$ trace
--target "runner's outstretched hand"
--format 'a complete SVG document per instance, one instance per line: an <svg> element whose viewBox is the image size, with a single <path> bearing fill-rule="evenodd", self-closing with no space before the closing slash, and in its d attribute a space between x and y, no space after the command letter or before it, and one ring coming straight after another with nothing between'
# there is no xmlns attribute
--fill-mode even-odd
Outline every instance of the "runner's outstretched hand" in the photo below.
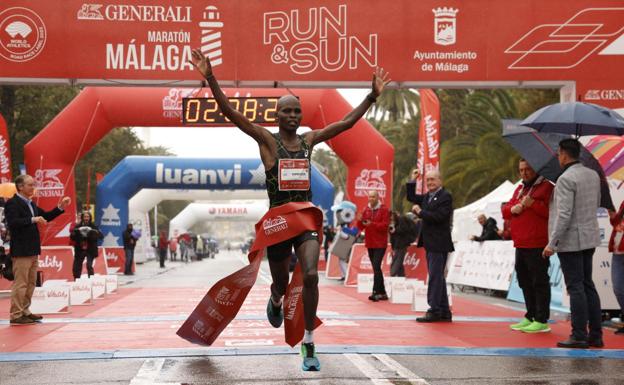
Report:
<svg viewBox="0 0 624 385"><path fill-rule="evenodd" d="M202 53L200 49L197 48L192 51L192 57L191 64L201 73L204 78L208 78L208 77L213 75L212 71L212 67L208 58Z"/></svg>

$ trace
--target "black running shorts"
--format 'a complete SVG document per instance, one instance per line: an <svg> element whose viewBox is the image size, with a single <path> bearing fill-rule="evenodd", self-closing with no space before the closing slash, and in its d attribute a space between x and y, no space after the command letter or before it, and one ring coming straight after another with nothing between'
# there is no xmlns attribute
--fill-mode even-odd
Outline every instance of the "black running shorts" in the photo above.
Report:
<svg viewBox="0 0 624 385"><path fill-rule="evenodd" d="M277 244L267 247L267 257L272 261L282 261L287 258L290 257L294 246L295 250L304 242L310 240L314 240L319 241L319 234L315 231L307 231L297 236Z"/></svg>

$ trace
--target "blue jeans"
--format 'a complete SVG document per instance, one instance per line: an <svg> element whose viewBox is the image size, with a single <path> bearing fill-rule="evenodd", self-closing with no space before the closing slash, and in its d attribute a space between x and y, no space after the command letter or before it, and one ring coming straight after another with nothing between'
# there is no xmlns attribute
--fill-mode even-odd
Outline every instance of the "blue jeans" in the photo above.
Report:
<svg viewBox="0 0 624 385"><path fill-rule="evenodd" d="M124 248L125 256L125 267L124 274L131 274L132 272L132 267L134 254L134 250L129 248Z"/></svg>
<svg viewBox="0 0 624 385"><path fill-rule="evenodd" d="M601 320L602 322L600 299L592 279L592 260L595 248L572 252L558 252L567 290L570 296L570 303L572 330L572 337L577 340L581 341L596 340L602 338ZM589 324L589 334L588 331L588 322Z"/></svg>
<svg viewBox="0 0 624 385"><path fill-rule="evenodd" d="M427 311L442 316L450 314L445 276L445 270L448 254L448 253L427 252L426 255L428 270L428 281L427 298L430 309Z"/></svg>
<svg viewBox="0 0 624 385"><path fill-rule="evenodd" d="M612 259L611 265L612 281L614 293L620 307L621 313L622 311L621 317L624 318L624 254L613 254Z"/></svg>

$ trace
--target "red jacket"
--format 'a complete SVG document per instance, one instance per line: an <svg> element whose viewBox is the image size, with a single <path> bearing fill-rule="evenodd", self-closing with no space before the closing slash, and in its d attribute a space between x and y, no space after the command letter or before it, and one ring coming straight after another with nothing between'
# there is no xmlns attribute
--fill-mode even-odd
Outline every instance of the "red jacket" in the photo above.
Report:
<svg viewBox="0 0 624 385"><path fill-rule="evenodd" d="M615 246L615 238L618 226L621 232L624 228L624 202L623 200L618 211L615 215L610 216L610 221L613 228L608 246L609 252L614 252L624 250L624 237L621 239L617 248Z"/></svg>
<svg viewBox="0 0 624 385"><path fill-rule="evenodd" d="M390 213L388 209L385 205L381 204L378 209L373 210L368 205L364 210L361 218L358 222L358 228L365 230L365 246L368 248L381 248L385 249L387 247L388 239L388 229L390 221ZM367 226L362 223L366 220L371 221Z"/></svg>
<svg viewBox="0 0 624 385"><path fill-rule="evenodd" d="M544 248L548 243L548 228L549 204L553 189L553 185L548 181L540 177L532 187L527 188L522 184L516 189L511 200L502 207L502 215L505 220L511 219L511 237L516 248ZM532 205L528 207L524 207L522 212L517 215L511 213L511 208L517 204L519 204L526 195L529 195L534 201Z"/></svg>

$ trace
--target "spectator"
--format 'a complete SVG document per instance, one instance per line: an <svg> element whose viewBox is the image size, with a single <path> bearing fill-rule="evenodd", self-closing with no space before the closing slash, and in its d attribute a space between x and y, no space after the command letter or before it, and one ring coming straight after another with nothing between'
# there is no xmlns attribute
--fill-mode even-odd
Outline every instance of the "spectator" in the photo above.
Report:
<svg viewBox="0 0 624 385"><path fill-rule="evenodd" d="M519 285L522 290L527 311L522 321L509 326L513 330L518 330L529 333L548 332L550 328L548 324L551 296L551 291L548 272L549 266L549 259L542 257L542 252L548 241L548 228L549 204L554 186L543 177L537 175L525 159L519 159L519 173L523 182L517 187L510 201L503 205L502 210L503 219L510 221L511 237L514 243L515 250L515 270Z"/></svg>
<svg viewBox="0 0 624 385"><path fill-rule="evenodd" d="M496 220L492 217L488 218L482 214L477 217L479 223L482 227L482 232L480 236L472 236L470 240L481 242L491 240L500 240L501 238L498 233L498 229Z"/></svg>
<svg viewBox="0 0 624 385"><path fill-rule="evenodd" d="M86 257L86 264L88 277L94 276L93 263L94 259L98 257L98 249L97 245L98 241L103 238L103 234L99 230L93 222L90 212L84 211L81 215L80 221L76 223L73 229L70 233L70 238L74 246L73 278L76 280L81 277L83 263Z"/></svg>
<svg viewBox="0 0 624 385"><path fill-rule="evenodd" d="M35 190L33 177L27 175L20 175L15 179L16 194L6 202L4 212L7 225L11 234L10 245L10 251L12 258L14 280L11 288L10 325L23 325L32 324L37 321L41 321L43 317L32 313L29 309L36 284L38 261L38 256L41 252L39 226L42 226L62 214L71 201L69 197L64 197L59 203L57 207L50 211L46 211L39 207L31 200Z"/></svg>
<svg viewBox="0 0 624 385"><path fill-rule="evenodd" d="M134 274L132 270L134 254L134 250L136 245L137 238L133 232L133 225L129 223L126 229L122 235L124 248L125 260L125 264L124 275L132 275Z"/></svg>
<svg viewBox="0 0 624 385"><path fill-rule="evenodd" d="M173 237L169 240L169 248L171 261L175 261L177 256L178 242L177 238Z"/></svg>
<svg viewBox="0 0 624 385"><path fill-rule="evenodd" d="M613 253L612 258L611 267L612 281L614 293L620 307L621 313L621 320L624 320L624 235L624 202L623 200L617 213L610 213L610 220L613 227L609 243L609 251ZM624 327L620 326L615 332L615 334L624 335Z"/></svg>
<svg viewBox="0 0 624 385"><path fill-rule="evenodd" d="M600 243L600 232L596 215L601 199L599 176L596 172L582 165L579 161L581 146L576 139L566 139L559 142L558 157L559 163L563 170L557 181L549 211L549 242L543 252L545 258L557 253L558 254L567 289L570 296L570 303L572 334L568 339L557 343L557 347L572 348L603 347L601 320L601 310L600 299L592 279L592 260L595 249Z"/></svg>
<svg viewBox="0 0 624 385"><path fill-rule="evenodd" d="M373 190L368 192L368 204L364 211L360 214L357 227L365 231L365 245L368 250L368 254L371 261L374 273L374 278L373 291L369 299L374 302L388 299L385 288L382 270L382 263L388 243L388 230L390 219L389 211L387 207L380 202L379 196L377 191Z"/></svg>
<svg viewBox="0 0 624 385"><path fill-rule="evenodd" d="M165 262L169 243L167 238L166 231L161 229L160 234L158 240L158 248L159 256L160 268L165 268Z"/></svg>
<svg viewBox="0 0 624 385"><path fill-rule="evenodd" d="M404 265L403 265L408 246L415 241L417 237L417 226L413 219L406 215L401 215L397 212L393 212L392 217L392 221L389 228L390 238L390 242L392 250L392 262L390 270L390 275L394 277L404 277L405 275Z"/></svg>
<svg viewBox="0 0 624 385"><path fill-rule="evenodd" d="M415 204L412 209L413 213L422 219L421 233L418 242L418 247L425 247L429 275L427 297L429 308L423 317L416 318L418 322L452 322L452 314L449 307L445 276L445 269L447 261L448 253L454 251L451 235L451 222L453 213L452 198L451 194L443 188L440 173L436 170L428 172L425 178L425 182L428 190L427 194L416 194L416 180L419 175L418 169L413 171L413 181L406 183L407 200Z"/></svg>

